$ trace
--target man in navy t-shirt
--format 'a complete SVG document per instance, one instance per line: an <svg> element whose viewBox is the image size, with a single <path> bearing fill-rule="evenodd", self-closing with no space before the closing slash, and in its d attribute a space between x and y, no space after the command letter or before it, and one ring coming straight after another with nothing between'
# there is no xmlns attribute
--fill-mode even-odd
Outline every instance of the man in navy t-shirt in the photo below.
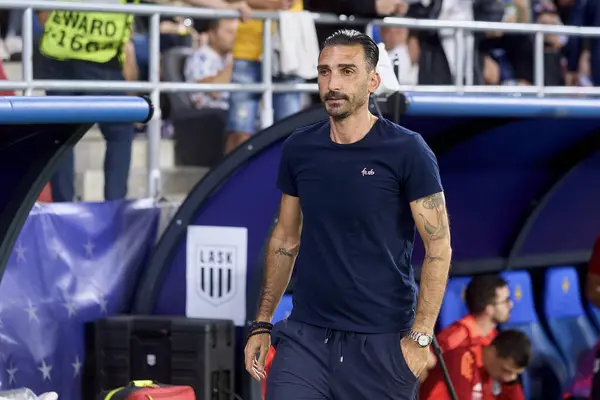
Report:
<svg viewBox="0 0 600 400"><path fill-rule="evenodd" d="M279 218L270 239L258 315L251 327L245 352L247 369L256 380L265 379L264 365L272 334L276 352L267 382L266 400L386 400L414 399L418 377L425 368L434 327L445 290L451 257L450 234L442 186L435 156L420 135L370 113L368 109L369 97L381 83L376 67L379 56L378 47L368 36L353 30L340 30L328 38L319 57L318 85L329 119L295 131L283 145L278 184L283 193ZM291 316L271 329L270 321L289 281L294 262L297 268ZM411 260L416 226L424 242L426 251L418 300Z"/></svg>

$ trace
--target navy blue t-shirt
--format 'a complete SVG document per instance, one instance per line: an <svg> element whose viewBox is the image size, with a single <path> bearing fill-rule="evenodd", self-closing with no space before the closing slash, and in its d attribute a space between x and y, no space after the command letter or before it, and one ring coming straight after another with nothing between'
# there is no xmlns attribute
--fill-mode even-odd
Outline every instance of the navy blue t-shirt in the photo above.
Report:
<svg viewBox="0 0 600 400"><path fill-rule="evenodd" d="M402 332L410 329L414 317L416 302L416 290L411 260L415 235L415 225L408 202L443 191L435 156L420 135L384 119L379 118L363 140L350 144L337 144L330 139L330 121L321 122L295 131L284 143L277 185L282 192L300 199L303 215L303 222L299 254L296 261L292 312L289 319L331 329L365 333L383 333Z"/></svg>

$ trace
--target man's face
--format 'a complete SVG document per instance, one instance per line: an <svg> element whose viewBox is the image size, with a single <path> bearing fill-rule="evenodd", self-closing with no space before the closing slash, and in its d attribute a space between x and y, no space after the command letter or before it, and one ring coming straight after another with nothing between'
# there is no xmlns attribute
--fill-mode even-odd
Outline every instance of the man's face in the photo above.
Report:
<svg viewBox="0 0 600 400"><path fill-rule="evenodd" d="M484 367L489 376L493 379L503 383L507 383L515 381L524 370L524 368L520 368L514 364L514 360L501 358L496 354L496 350L493 345L486 348L488 352L488 356L484 358Z"/></svg>
<svg viewBox="0 0 600 400"><path fill-rule="evenodd" d="M370 94L376 90L379 84L379 75L367 65L363 48L359 45L348 46L338 45L328 47L322 50L319 57L318 74L318 82L320 97L329 115L335 119L343 120L368 102Z"/></svg>
<svg viewBox="0 0 600 400"><path fill-rule="evenodd" d="M492 318L496 324L501 324L506 323L510 318L511 311L513 307L513 303L510 296L510 290L506 285L505 287L497 288L496 291L496 297L495 301L493 305L493 311Z"/></svg>
<svg viewBox="0 0 600 400"><path fill-rule="evenodd" d="M238 20L232 19L223 19L219 21L218 26L213 30L209 32L209 39L211 46L219 52L224 54L232 51L234 43L236 33L238 25Z"/></svg>

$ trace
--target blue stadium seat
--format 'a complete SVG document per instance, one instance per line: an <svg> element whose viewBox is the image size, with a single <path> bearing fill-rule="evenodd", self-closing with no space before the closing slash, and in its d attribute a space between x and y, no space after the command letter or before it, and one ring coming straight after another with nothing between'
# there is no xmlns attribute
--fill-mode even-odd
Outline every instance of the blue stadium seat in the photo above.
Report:
<svg viewBox="0 0 600 400"><path fill-rule="evenodd" d="M471 280L471 277L457 277L449 279L438 319L438 328L442 329L468 314L468 310L464 300L464 292L468 284Z"/></svg>
<svg viewBox="0 0 600 400"><path fill-rule="evenodd" d="M522 377L522 383L526 398L531 399L545 399L552 400L561 398L561 394L570 382L569 375L563 359L558 351L551 342L540 324L538 316L535 310L531 280L529 274L525 271L513 271L503 273L502 277L508 282L514 304L509 321L502 328L518 329L526 333L532 342L534 353L530 365Z"/></svg>
<svg viewBox="0 0 600 400"><path fill-rule="evenodd" d="M595 307L595 306L588 302L588 306L589 314L598 332L599 331L600 333L600 308Z"/></svg>
<svg viewBox="0 0 600 400"><path fill-rule="evenodd" d="M282 299L274 313L273 319L272 323L275 324L280 321L287 318L290 314L292 309L292 295L287 294L282 297Z"/></svg>
<svg viewBox="0 0 600 400"><path fill-rule="evenodd" d="M585 353L594 347L598 340L597 335L592 325L586 316L582 303L578 276L574 267L558 267L547 270L545 276L544 301L544 315L548 323L548 327L553 338L566 361L570 377L574 376L578 363Z"/></svg>

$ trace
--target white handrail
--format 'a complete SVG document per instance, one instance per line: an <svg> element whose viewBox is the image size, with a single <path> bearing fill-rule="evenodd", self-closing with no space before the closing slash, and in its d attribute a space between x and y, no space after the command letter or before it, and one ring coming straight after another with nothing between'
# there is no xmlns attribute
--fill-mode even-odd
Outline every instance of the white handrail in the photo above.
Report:
<svg viewBox="0 0 600 400"><path fill-rule="evenodd" d="M111 90L117 92L128 92L133 91L149 93L157 111L148 125L148 195L155 198L160 187L160 166L159 162L161 131L160 92L171 92L236 91L262 93L263 105L261 120L263 127L271 125L273 120L272 94L276 92L317 92L316 84L274 84L271 79L271 51L263 51L262 84L205 84L160 82L159 70L160 54L159 44L160 40L159 25L161 16L186 16L205 19L238 18L237 12L230 10L221 10L179 6L84 3L64 1L29 0L0 0L0 6L4 9L24 9L23 24L22 81L0 81L0 89L23 90L25 95L31 95L33 90L73 90L90 92ZM44 11L56 10L129 13L137 15L150 16L149 37L149 82L33 80L33 33L32 20L33 10ZM402 86L400 90L407 91L448 93L486 93L554 95L600 95L600 88L544 87L543 52L543 38L545 34L594 37L600 36L600 27L579 27L532 24L461 21L424 20L390 17L375 20L318 13L312 13L316 23L325 24L344 23L349 26L380 25L399 26L425 30L454 29L458 49L465 49L465 40L472 40L471 32L491 31L534 34L534 86L472 86L472 75L467 72L466 85L458 77L454 86ZM278 20L279 14L275 12L253 12L253 18L264 20L263 49L271 49L270 27L271 20ZM457 57L457 75L461 77L462 73L473 69L464 63L464 57Z"/></svg>

